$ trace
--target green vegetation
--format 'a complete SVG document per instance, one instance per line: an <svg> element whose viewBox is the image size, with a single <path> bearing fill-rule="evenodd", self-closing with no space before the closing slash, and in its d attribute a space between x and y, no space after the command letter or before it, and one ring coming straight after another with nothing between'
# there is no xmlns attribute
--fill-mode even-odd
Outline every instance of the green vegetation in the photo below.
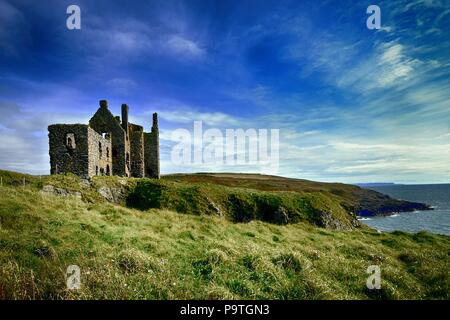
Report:
<svg viewBox="0 0 450 320"><path fill-rule="evenodd" d="M364 226L348 232L316 227L308 212L321 205L334 212L339 206L323 193L295 193L285 190L278 194L265 190L261 192L242 185L237 188L212 182L189 183L168 178L162 181L114 178L108 177L94 179L90 187L74 176L29 177L25 187L20 184L23 175L1 172L3 185L0 189L0 299L290 299L450 299L450 287L449 270L450 238L424 232L412 234L402 232L380 233ZM255 220L245 223L236 223L227 215L233 213L233 205L240 202L249 207L252 215L260 214L260 208L282 205L287 211L294 210L296 201L305 201L293 214L299 217L298 222L282 225ZM66 290L65 277L66 267L74 264L80 266L82 287L78 292ZM383 287L379 290L371 291L366 288L367 267L373 264L381 265ZM113 197L116 203L108 202L96 189L107 187L119 195ZM44 193L40 191L45 185L52 185L68 192ZM217 214L209 207L211 200L224 215ZM142 202L130 203L132 194ZM126 202L141 209L126 208ZM147 199L141 195L148 194L152 198Z"/></svg>
<svg viewBox="0 0 450 320"><path fill-rule="evenodd" d="M273 176L254 174L212 173L198 173L196 174L176 174L165 176L164 180L171 181L175 181L179 183L200 184L206 183L230 187L237 187L259 191L282 192L293 192L312 195L311 194L324 196L347 211L363 215L389 214L393 212L399 212L430 209L428 205L424 204L393 199L388 196L375 191L366 189L353 185L338 183L323 183L300 179L295 179ZM322 202L323 197L318 199L318 203Z"/></svg>
<svg viewBox="0 0 450 320"><path fill-rule="evenodd" d="M324 219L324 212L330 213L329 220L336 220L343 229L351 229L356 222L355 217L347 213L338 203L333 195L326 195L322 193L309 193L289 191L263 191L259 190L225 186L216 184L206 183L173 182L165 180L142 179L138 181L128 194L126 201L126 206L143 210L154 208L171 210L176 212L197 215L206 214L223 216L234 222L248 222L254 220L260 220L280 224L293 223L304 221L320 226L326 226L328 221Z"/></svg>

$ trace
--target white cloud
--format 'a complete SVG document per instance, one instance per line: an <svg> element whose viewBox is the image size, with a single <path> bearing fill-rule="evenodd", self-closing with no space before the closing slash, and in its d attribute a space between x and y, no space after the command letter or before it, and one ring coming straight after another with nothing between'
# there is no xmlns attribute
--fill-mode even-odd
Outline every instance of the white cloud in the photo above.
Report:
<svg viewBox="0 0 450 320"><path fill-rule="evenodd" d="M350 88L352 91L357 90L366 94L372 90L396 87L402 85L405 81L407 82L412 80L417 81L417 70L425 68L434 68L431 64L427 66L420 60L409 57L406 53L408 49L406 46L396 42L390 43L383 43L377 46L375 52L369 57L354 64L346 70L342 70L337 74L333 74L333 78L337 79L336 83L339 87L346 88Z"/></svg>
<svg viewBox="0 0 450 320"><path fill-rule="evenodd" d="M399 62L402 57L402 53L403 47L401 44L393 44L395 45L387 46L386 50L382 54L380 60L383 63L395 63Z"/></svg>
<svg viewBox="0 0 450 320"><path fill-rule="evenodd" d="M169 51L173 54L179 54L187 56L198 57L204 55L204 50L196 43L179 35L172 35L168 40L166 44Z"/></svg>
<svg viewBox="0 0 450 320"><path fill-rule="evenodd" d="M419 60L410 58L404 53L405 47L397 42L393 44L385 44L384 49L379 60L380 75L377 79L379 85L383 87L393 84L396 81L400 79L406 79L413 74L415 68L419 66L422 63Z"/></svg>
<svg viewBox="0 0 450 320"><path fill-rule="evenodd" d="M309 147L302 147L308 144L305 140L292 143L285 143L282 147L281 170L280 174L307 178L320 180L348 182L352 183L378 181L413 182L448 182L450 178L450 170L448 166L450 159L450 144L445 140L432 142L431 140L422 141L411 144L399 142L386 143L385 138L372 138L370 142L353 137L353 138L343 136L333 137L322 135L322 144Z"/></svg>
<svg viewBox="0 0 450 320"><path fill-rule="evenodd" d="M108 35L109 41L114 45L116 50L123 53L144 50L150 50L152 47L152 43L147 35L136 32L130 32L114 31L112 32L105 32L104 35Z"/></svg>
<svg viewBox="0 0 450 320"><path fill-rule="evenodd" d="M138 60L160 56L183 61L187 59L203 57L206 52L199 44L199 42L193 39L186 30L176 30L163 25L155 25L132 18L124 20L119 24L110 17L89 17L84 23L83 32L82 37L79 38L80 44L74 47L72 37L70 42L67 38L64 43L71 46L71 51L75 47L82 51L82 53L88 57L91 64L95 67L107 65L109 67L116 62L128 62L133 59Z"/></svg>
<svg viewBox="0 0 450 320"><path fill-rule="evenodd" d="M48 112L43 113L41 111L37 117L35 112L26 111L14 103L0 102L0 113L5 116L0 118L0 165L2 169L5 169L36 174L47 174L49 170L48 141L47 129L48 125L55 123L87 123L88 117L82 114L70 114L59 112L50 113Z"/></svg>
<svg viewBox="0 0 450 320"><path fill-rule="evenodd" d="M181 125L186 125L193 126L194 121L202 121L205 126L211 126L219 128L227 128L237 126L241 124L248 124L248 119L242 119L233 115L222 112L218 112L202 111L202 109L209 109L206 107L196 107L189 105L177 100L169 99L158 99L151 102L151 107L147 108L152 111L146 111L140 114L134 114L130 119L138 124L147 123L152 117L153 112L157 112L159 119L164 120L167 124L169 128L177 128Z"/></svg>
<svg viewBox="0 0 450 320"><path fill-rule="evenodd" d="M379 29L377 30L387 32L391 32L395 29L393 27L387 26L383 26Z"/></svg>
<svg viewBox="0 0 450 320"><path fill-rule="evenodd" d="M162 118L170 122L181 124L193 124L194 121L201 121L205 124L211 126L217 126L221 127L228 126L234 126L239 124L240 120L234 117L224 113L220 112L201 112L193 110L186 109L182 109L170 111L161 110L163 111L158 111L158 115Z"/></svg>

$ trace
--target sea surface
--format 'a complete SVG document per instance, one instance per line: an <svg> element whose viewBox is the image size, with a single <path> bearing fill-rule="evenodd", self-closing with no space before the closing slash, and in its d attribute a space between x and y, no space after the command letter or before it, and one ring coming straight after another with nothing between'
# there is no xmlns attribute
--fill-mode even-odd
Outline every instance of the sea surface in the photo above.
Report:
<svg viewBox="0 0 450 320"><path fill-rule="evenodd" d="M412 212L396 213L390 216L361 218L360 221L372 227L382 231L390 231L399 230L409 232L418 232L424 230L439 234L450 235L450 184L437 184L433 185L400 185L376 186L365 187L388 195L393 198L424 203L431 205L434 209L429 211L416 211Z"/></svg>

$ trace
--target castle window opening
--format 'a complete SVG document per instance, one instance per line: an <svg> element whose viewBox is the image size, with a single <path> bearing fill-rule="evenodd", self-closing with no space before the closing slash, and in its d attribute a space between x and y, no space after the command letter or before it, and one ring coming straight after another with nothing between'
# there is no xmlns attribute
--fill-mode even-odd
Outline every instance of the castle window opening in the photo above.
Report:
<svg viewBox="0 0 450 320"><path fill-rule="evenodd" d="M110 176L110 169L109 165L107 165L106 170L106 175Z"/></svg>
<svg viewBox="0 0 450 320"><path fill-rule="evenodd" d="M75 144L75 137L73 133L68 133L66 136L66 146L67 148L72 150L75 149L76 145Z"/></svg>
<svg viewBox="0 0 450 320"><path fill-rule="evenodd" d="M106 157L109 158L109 147L107 147L106 150Z"/></svg>
<svg viewBox="0 0 450 320"><path fill-rule="evenodd" d="M102 145L100 141L99 144L99 158L102 158Z"/></svg>
<svg viewBox="0 0 450 320"><path fill-rule="evenodd" d="M96 166L96 171L95 175L98 175L98 166Z"/></svg>

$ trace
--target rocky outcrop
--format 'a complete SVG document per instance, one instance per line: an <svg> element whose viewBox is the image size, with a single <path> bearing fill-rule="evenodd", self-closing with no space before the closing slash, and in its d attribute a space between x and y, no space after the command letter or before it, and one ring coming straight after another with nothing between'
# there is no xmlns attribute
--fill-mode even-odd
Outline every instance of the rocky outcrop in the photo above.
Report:
<svg viewBox="0 0 450 320"><path fill-rule="evenodd" d="M392 214L396 212L411 212L417 210L434 210L430 206L426 204L401 200L394 199L384 194L372 190L360 189L362 190L358 196L358 200L354 210L358 216L364 216L387 215Z"/></svg>
<svg viewBox="0 0 450 320"><path fill-rule="evenodd" d="M81 199L81 193L77 191L71 191L61 188L56 187L52 185L44 185L41 191L39 191L43 194L51 194L61 196L73 196Z"/></svg>
<svg viewBox="0 0 450 320"><path fill-rule="evenodd" d="M356 218L356 217L350 220L350 224L336 218L332 213L320 211L316 213L316 217L315 221L316 225L317 225L324 228L338 230L342 231L347 230L351 230L355 228L357 228L361 226L359 222Z"/></svg>
<svg viewBox="0 0 450 320"><path fill-rule="evenodd" d="M101 186L101 187L97 189L97 192L104 198L108 201L116 204L120 204L123 203L126 198L127 194L127 190L124 188Z"/></svg>

